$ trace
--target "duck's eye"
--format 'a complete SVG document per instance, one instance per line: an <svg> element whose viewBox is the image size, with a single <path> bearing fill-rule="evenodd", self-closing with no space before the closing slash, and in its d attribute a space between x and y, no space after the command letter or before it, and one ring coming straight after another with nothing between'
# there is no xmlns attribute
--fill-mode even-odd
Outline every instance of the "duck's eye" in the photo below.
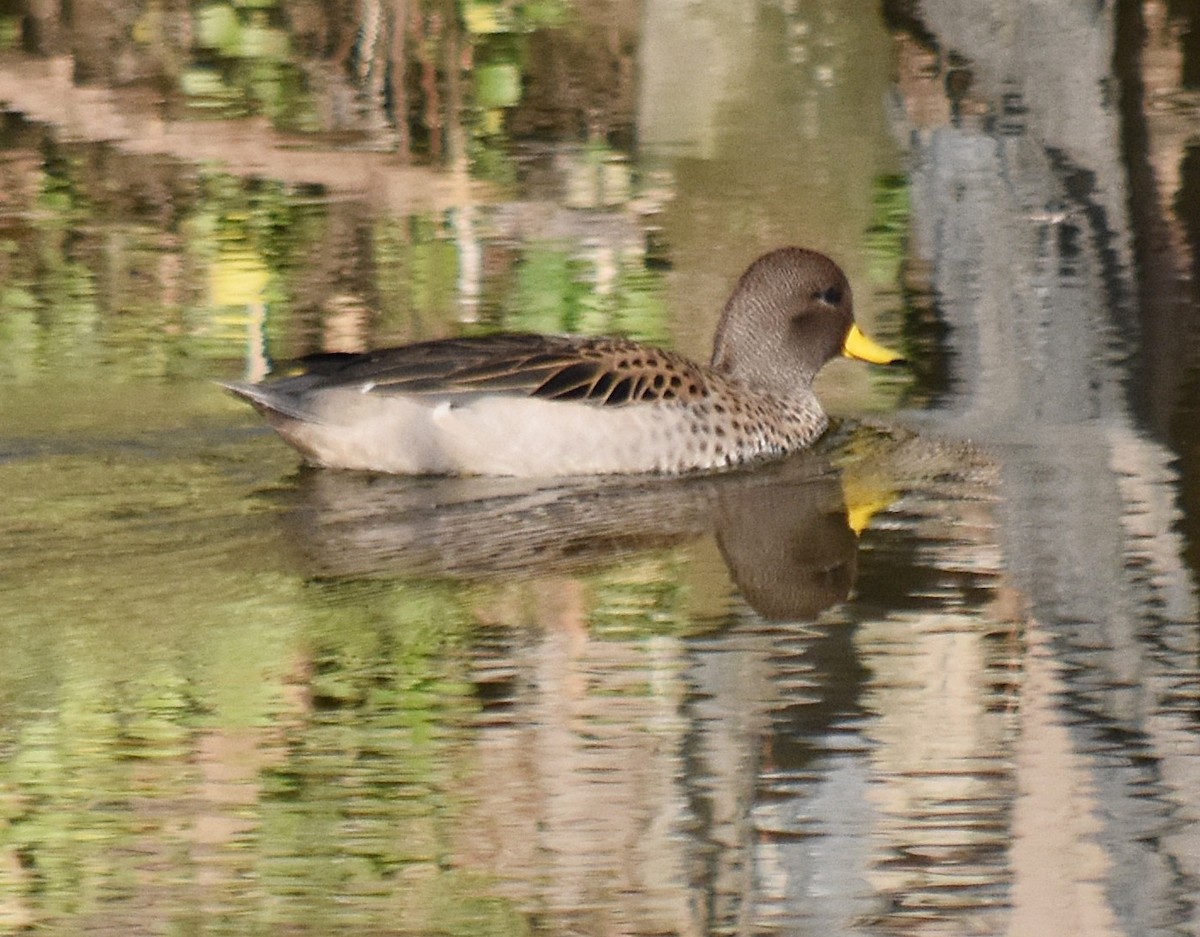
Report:
<svg viewBox="0 0 1200 937"><path fill-rule="evenodd" d="M812 297L832 306L838 305L842 299L842 292L837 286L831 286L822 291L815 292Z"/></svg>

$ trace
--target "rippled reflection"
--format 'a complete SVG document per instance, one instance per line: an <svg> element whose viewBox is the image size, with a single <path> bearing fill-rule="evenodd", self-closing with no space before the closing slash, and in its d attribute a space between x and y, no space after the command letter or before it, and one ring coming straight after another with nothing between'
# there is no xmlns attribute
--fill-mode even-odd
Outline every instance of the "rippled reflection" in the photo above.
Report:
<svg viewBox="0 0 1200 937"><path fill-rule="evenodd" d="M0 932L72 933L1167 935L1200 933L1197 710L1197 270L1196 14L1190 5L1149 0L1116 4L811 3L545 2L212 3L188 9L116 1L103 7L9 4L0 14ZM754 471L679 479L402 480L307 470L212 384L304 354L508 328L635 335L703 358L731 280L763 250L796 241L829 251L851 275L859 320L914 361L902 375L828 367L818 391L841 422L816 452Z"/></svg>

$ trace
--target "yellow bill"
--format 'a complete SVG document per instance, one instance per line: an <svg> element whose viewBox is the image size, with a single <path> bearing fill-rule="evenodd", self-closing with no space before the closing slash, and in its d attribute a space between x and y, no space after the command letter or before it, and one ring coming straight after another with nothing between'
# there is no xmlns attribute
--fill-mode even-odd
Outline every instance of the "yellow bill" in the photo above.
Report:
<svg viewBox="0 0 1200 937"><path fill-rule="evenodd" d="M905 360L904 356L877 343L862 332L856 324L852 324L849 332L843 344L842 354L847 357L864 361L875 364L890 364Z"/></svg>
<svg viewBox="0 0 1200 937"><path fill-rule="evenodd" d="M847 523L856 535L860 535L869 525L876 513L887 508L899 498L898 493L878 480L856 478L849 474L843 476L841 481L847 514Z"/></svg>

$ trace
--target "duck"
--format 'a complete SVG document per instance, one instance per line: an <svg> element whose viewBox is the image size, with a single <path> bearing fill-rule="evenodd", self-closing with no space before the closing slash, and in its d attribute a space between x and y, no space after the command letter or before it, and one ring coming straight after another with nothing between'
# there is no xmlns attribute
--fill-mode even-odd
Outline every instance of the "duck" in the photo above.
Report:
<svg viewBox="0 0 1200 937"><path fill-rule="evenodd" d="M822 252L785 246L758 257L738 279L718 320L710 363L702 364L674 351L623 338L509 333L440 339L357 353L322 353L300 359L297 372L260 382L222 382L224 388L253 405L280 436L314 466L400 475L569 476L690 472L725 469L782 457L814 445L830 424L812 386L819 369L839 354L882 366L903 362L903 356L871 340L854 322L851 285L841 268Z"/></svg>

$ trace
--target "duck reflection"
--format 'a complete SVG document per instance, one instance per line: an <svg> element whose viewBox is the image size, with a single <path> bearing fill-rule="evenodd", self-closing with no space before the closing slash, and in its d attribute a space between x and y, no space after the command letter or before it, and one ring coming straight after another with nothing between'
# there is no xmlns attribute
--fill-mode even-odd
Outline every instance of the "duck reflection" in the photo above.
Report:
<svg viewBox="0 0 1200 937"><path fill-rule="evenodd" d="M436 791L437 828L415 822L387 830L388 842L438 840L438 867L465 870L547 932L589 934L742 933L756 921L799 920L795 897L868 838L873 815L865 790L873 753L854 743L870 672L854 641L862 625L854 608L820 614L845 599L858 573L857 532L916 477L958 478L971 467L956 450L928 446L915 437L862 430L832 437L824 448L752 472L667 479L560 480L426 479L306 471L293 479L284 516L304 570L335 592L355 578L413 579L419 593L436 580L452 580L452 604L358 603L365 590L347 588L347 619L368 618L345 659L370 661L371 686L392 667L404 685L434 673L469 696L470 710L423 724L420 705L401 714L383 704L339 712L328 701L314 708L314 724L326 718L340 741L348 731L388 741L383 760L343 759L354 769L402 778L412 757L401 727L419 724L445 762ZM442 630L448 608L469 620L468 639L429 656L423 669L393 648ZM389 802L421 803L424 788L341 783L337 790L386 790ZM836 900L865 915L873 909L856 873ZM729 601L730 579L757 614ZM348 640L341 621L319 645ZM337 673L316 653L309 672ZM877 568L877 544L863 560L863 569Z"/></svg>
<svg viewBox="0 0 1200 937"><path fill-rule="evenodd" d="M850 523L840 472L823 456L809 451L786 461L749 472L680 478L536 480L481 478L424 479L306 470L295 479L294 502L284 518L307 574L319 577L366 577L387 576L509 580L588 572L613 565L642 553L684 545L708 535L713 536L733 580L744 598L760 615L773 619L810 619L847 596L856 575L856 534Z"/></svg>

